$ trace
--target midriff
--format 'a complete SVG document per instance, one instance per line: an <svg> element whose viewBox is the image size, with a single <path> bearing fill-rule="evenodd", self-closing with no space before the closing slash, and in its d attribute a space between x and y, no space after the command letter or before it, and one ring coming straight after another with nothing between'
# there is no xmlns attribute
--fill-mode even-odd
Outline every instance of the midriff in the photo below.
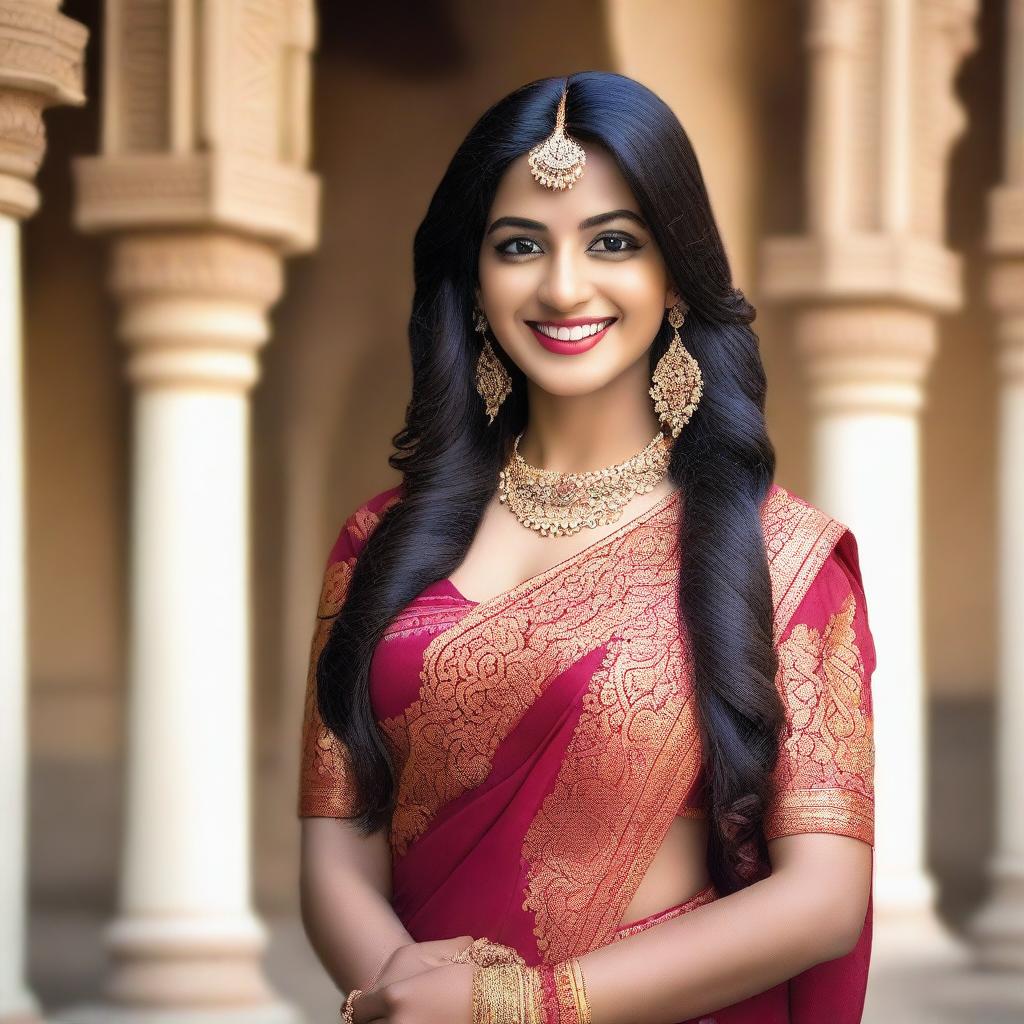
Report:
<svg viewBox="0 0 1024 1024"><path fill-rule="evenodd" d="M621 921L620 927L686 901L710 884L710 878L706 867L707 819L676 816Z"/></svg>

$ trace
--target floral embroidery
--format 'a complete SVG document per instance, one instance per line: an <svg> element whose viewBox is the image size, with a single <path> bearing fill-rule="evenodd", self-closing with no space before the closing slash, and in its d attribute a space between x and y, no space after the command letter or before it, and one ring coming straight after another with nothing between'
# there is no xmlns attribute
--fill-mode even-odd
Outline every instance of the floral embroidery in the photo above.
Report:
<svg viewBox="0 0 1024 1024"><path fill-rule="evenodd" d="M847 528L844 524L789 493L785 488L777 487L764 504L761 515L770 572L774 614L774 637L778 641L825 560Z"/></svg>
<svg viewBox="0 0 1024 1024"><path fill-rule="evenodd" d="M476 606L451 625L423 604L398 615L388 630L435 632L424 653L418 697L403 712L380 723L399 775L397 802L390 835L394 857L402 856L443 807L488 778L496 749L551 681L584 656L604 646L606 653L583 698L580 716L556 781L526 833L522 852L527 872L523 907L533 911L538 948L548 963L610 942L676 814L703 816L704 807L678 809L697 777L701 755L687 645L677 626L679 553L676 503L643 513L578 557L559 563L520 586ZM780 752L780 764L799 764L778 789L777 820L783 828L797 816L818 830L838 815L863 823L872 808L850 765L827 776L821 753L834 743L835 759L849 756L852 735L840 710L821 713L806 691L809 646L830 651L829 683L851 698L852 667L862 664L851 634L847 645L840 617L821 633L795 628L788 639L791 663L804 669L791 694L808 721L793 747ZM774 635L779 639L845 526L776 486L761 509L774 606ZM300 813L346 816L353 800L347 754L318 719L308 677ZM311 672L345 594L355 561L345 551L329 570L311 656ZM365 541L375 527L378 515L362 506L346 524L349 548ZM816 773L803 764L808 750Z"/></svg>
<svg viewBox="0 0 1024 1024"><path fill-rule="evenodd" d="M323 722L319 713L316 696L316 664L329 635L333 621L343 606L359 551L379 523L383 513L400 499L396 493L389 496L375 512L367 502L359 507L344 523L332 553L334 557L325 569L308 665L301 736L298 816L351 817L357 796L353 780L349 752Z"/></svg>
<svg viewBox="0 0 1024 1024"><path fill-rule="evenodd" d="M612 627L612 634L629 642L612 644L583 701L583 708L557 779L525 836L522 858L530 866L523 907L534 912L538 950L546 962L583 954L612 940L620 920L636 893L700 769L701 747L692 696L692 671L677 621L678 544L667 562L659 567L666 597L640 624L626 618ZM776 635L783 629L845 527L778 487L761 508L773 595ZM653 582L645 565L638 560L627 566L636 587ZM704 807L685 808L692 817L707 816ZM643 631L638 638L631 632L639 625Z"/></svg>
<svg viewBox="0 0 1024 1024"><path fill-rule="evenodd" d="M874 752L870 694L864 680L864 665L852 625L857 603L852 592L821 632L798 622L780 647L777 683L788 710L789 734L781 748L775 777L776 797L766 818L765 833L768 839L799 832L822 831L848 835L873 844L873 786Z"/></svg>
<svg viewBox="0 0 1024 1024"><path fill-rule="evenodd" d="M657 851L680 802L695 779L700 766L700 744L694 716L690 663L679 637L677 602L667 599L642 618L619 623L617 636L583 699L583 707L554 786L529 827L521 854L530 867L523 908L534 912L538 951L547 963L555 963L603 945L614 932ZM674 581L670 571L664 589L674 595ZM599 890L601 899L589 898Z"/></svg>
<svg viewBox="0 0 1024 1024"><path fill-rule="evenodd" d="M566 560L506 593L477 606L450 629L436 636L425 651L419 698L401 714L381 724L394 742L405 724L408 758L402 766L391 837L394 854L399 856L425 830L438 810L488 777L495 750L547 684L575 662L619 634L632 622L654 630L657 610L678 577L676 501L647 510L588 550L587 557ZM677 805L685 794L685 788L676 796Z"/></svg>
<svg viewBox="0 0 1024 1024"><path fill-rule="evenodd" d="M381 640L382 645L397 639L422 633L435 633L441 629L447 629L465 614L471 606L461 599L454 599L447 595L431 595L421 594L415 601L397 613L386 627Z"/></svg>
<svg viewBox="0 0 1024 1024"><path fill-rule="evenodd" d="M356 559L352 557L330 564L324 576L316 624L312 641L307 677L302 731L302 752L300 780L299 816L351 816L355 795L351 781L351 770L347 751L336 737L323 723L317 706L315 673L317 661L328 638L332 624L345 599Z"/></svg>

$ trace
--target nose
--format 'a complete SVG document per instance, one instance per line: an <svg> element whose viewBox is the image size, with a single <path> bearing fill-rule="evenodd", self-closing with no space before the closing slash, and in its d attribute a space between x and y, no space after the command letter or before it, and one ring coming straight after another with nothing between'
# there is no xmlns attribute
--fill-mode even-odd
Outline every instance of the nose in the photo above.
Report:
<svg viewBox="0 0 1024 1024"><path fill-rule="evenodd" d="M543 278L538 289L538 299L546 306L561 312L574 310L591 297L593 289L586 270L585 257L579 256L569 245L556 252L548 262Z"/></svg>

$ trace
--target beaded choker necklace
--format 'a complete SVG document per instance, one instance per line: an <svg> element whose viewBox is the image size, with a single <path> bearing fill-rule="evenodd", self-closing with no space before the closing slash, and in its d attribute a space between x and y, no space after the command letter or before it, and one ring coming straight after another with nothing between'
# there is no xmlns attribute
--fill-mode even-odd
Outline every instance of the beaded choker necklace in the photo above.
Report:
<svg viewBox="0 0 1024 1024"><path fill-rule="evenodd" d="M584 529L614 523L619 519L626 504L634 495L651 491L666 475L670 459L672 440L659 431L642 450L620 463L606 468L578 473L539 469L527 463L518 452L521 434L515 438L512 454L499 475L499 500L508 507L523 525L545 536L573 535Z"/></svg>

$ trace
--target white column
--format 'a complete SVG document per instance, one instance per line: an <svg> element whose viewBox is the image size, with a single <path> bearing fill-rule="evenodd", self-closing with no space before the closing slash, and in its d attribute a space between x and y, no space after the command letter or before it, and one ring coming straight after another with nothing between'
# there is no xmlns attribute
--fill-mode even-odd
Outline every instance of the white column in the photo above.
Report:
<svg viewBox="0 0 1024 1024"><path fill-rule="evenodd" d="M268 987L261 967L267 932L252 910L250 848L250 743L249 392L259 375L257 352L270 335L265 313L281 294L280 256L267 244L212 231L128 236L115 240L111 284L123 307L119 334L128 347L126 374L133 387L130 704L127 725L125 830L118 915L105 934L111 965L103 1006L80 1006L61 1013L60 1021L129 1022L200 1019L215 1009L238 1021L283 1022L298 1018Z"/></svg>
<svg viewBox="0 0 1024 1024"><path fill-rule="evenodd" d="M996 268L992 291L1000 317L998 344L999 395L997 480L998 486L998 640L996 713L996 812L995 851L988 867L991 893L970 927L978 960L982 966L1024 970L1024 782L1024 597L1021 586L1024 571L1024 357L1024 259L1015 264ZM1017 200L1024 203L1024 191Z"/></svg>
<svg viewBox="0 0 1024 1024"><path fill-rule="evenodd" d="M282 258L316 246L320 183L308 170L309 79L316 18L311 0L249 5L179 0L169 6L171 32L154 32L150 0L107 0L102 154L76 159L76 225L84 231L113 234L111 286L121 305L120 336L129 349L125 370L134 390L133 415L130 684L124 837L118 912L106 935L111 964L102 1005L69 1008L58 1018L65 1022L230 1021L239 1024L292 1021L296 1013L271 990L261 970L266 931L252 909L250 625L249 518L249 392L258 377L258 352L269 336L267 312L280 295Z"/></svg>
<svg viewBox="0 0 1024 1024"><path fill-rule="evenodd" d="M59 3L0 1L0 822L0 1012L0 1024L27 1024L40 1020L38 1004L26 985L25 941L27 878L27 656L26 549L20 221L34 214L41 200L33 182L46 150L42 111L51 105L84 103L82 58L87 30L58 12Z"/></svg>
<svg viewBox="0 0 1024 1024"><path fill-rule="evenodd" d="M939 315L961 305L960 260L943 244L946 154L965 123L952 87L959 62L975 46L973 0L811 0L806 38L810 80L807 150L806 235L768 239L764 248L762 290L767 299L793 304L796 343L807 373L810 410L811 501L850 526L856 535L878 662L873 682L876 759L875 944L879 952L931 959L961 956L935 915L935 885L925 865L926 755L926 694L922 623L920 410L925 399L924 382L935 352Z"/></svg>
<svg viewBox="0 0 1024 1024"><path fill-rule="evenodd" d="M27 890L26 853L27 838L26 791L27 724L26 699L27 682L23 434L20 242L18 221L0 213L0 703L0 815L6 823L0 843L0 959L0 1021L37 1019L38 1006L25 984L25 895Z"/></svg>
<svg viewBox="0 0 1024 1024"><path fill-rule="evenodd" d="M857 539L878 662L872 685L875 704L876 784L875 904L884 915L932 914L936 886L925 868L926 745L922 607L920 410L923 404L923 384L937 344L934 315L898 308L865 305L804 311L796 318L796 342L806 370L811 418L810 452L813 484L809 499L850 525Z"/></svg>
<svg viewBox="0 0 1024 1024"><path fill-rule="evenodd" d="M997 481L998 491L998 603L996 723L996 813L995 850L989 866L990 891L987 901L972 922L970 930L978 960L983 966L1024 970L1024 762L1024 596L1020 585L1024 575L1024 326L1024 2L1013 0L1009 3L1005 84L1004 185L993 191L989 211L989 246L995 257L990 279L990 301L998 316L997 359L999 394Z"/></svg>

